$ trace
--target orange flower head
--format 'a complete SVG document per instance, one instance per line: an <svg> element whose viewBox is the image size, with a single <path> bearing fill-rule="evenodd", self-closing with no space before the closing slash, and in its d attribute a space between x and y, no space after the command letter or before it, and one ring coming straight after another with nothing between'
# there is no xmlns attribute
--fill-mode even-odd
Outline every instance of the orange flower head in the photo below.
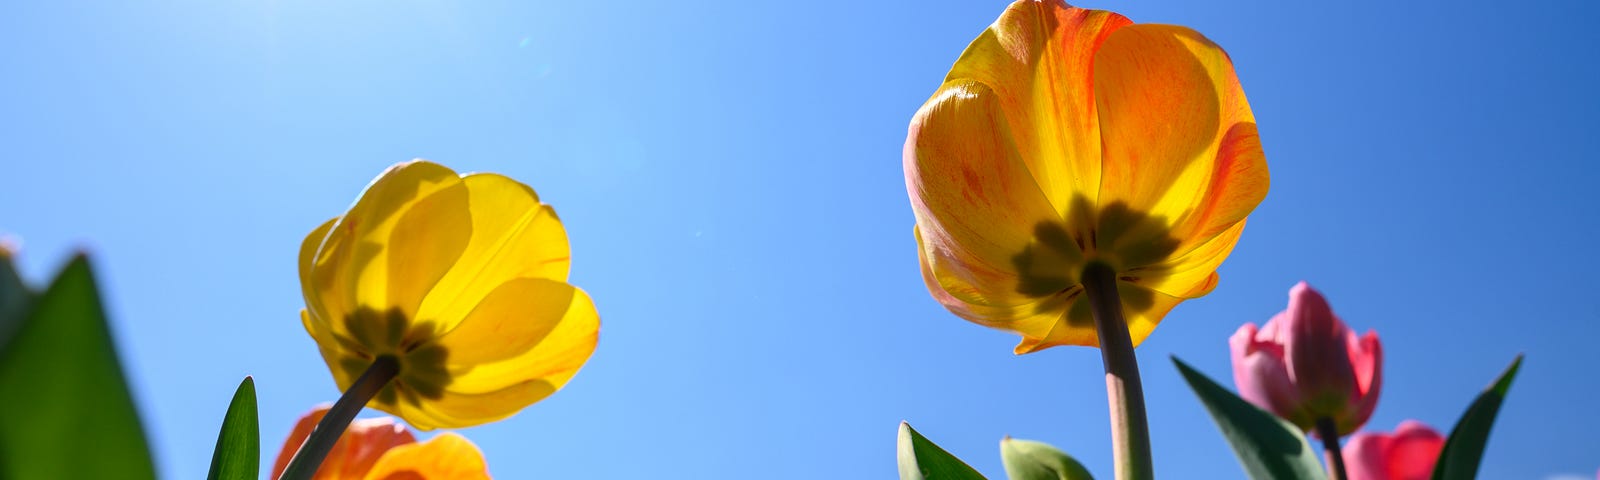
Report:
<svg viewBox="0 0 1600 480"><path fill-rule="evenodd" d="M1075 8L1056 0L1019 0L964 51L936 93L918 111L909 128L902 159L913 210L923 275L931 294L950 311L972 322L1021 334L1017 354L1062 345L1099 346L1094 323L1081 281L1084 268L1097 262L1113 269L1133 343L1139 344L1177 303L1207 294L1217 285L1216 269L1236 245L1247 216L1268 192L1268 174L1253 116L1226 52L1199 33L1176 25L1136 24L1113 12Z"/></svg>
<svg viewBox="0 0 1600 480"><path fill-rule="evenodd" d="M391 417L355 420L337 442L312 478L316 480L403 480L488 479L487 467L482 455L475 445L458 434L445 433L421 443L400 423ZM330 405L324 404L307 413L298 421L285 442L275 462L271 478L279 478L296 452L317 424L329 411Z"/></svg>

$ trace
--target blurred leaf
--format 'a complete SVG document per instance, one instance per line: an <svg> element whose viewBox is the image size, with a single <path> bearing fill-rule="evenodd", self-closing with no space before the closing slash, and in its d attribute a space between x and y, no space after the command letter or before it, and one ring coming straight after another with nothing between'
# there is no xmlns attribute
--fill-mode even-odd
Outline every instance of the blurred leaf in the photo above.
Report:
<svg viewBox="0 0 1600 480"><path fill-rule="evenodd" d="M1477 397L1453 428L1439 456L1432 475L1433 480L1470 480L1476 477L1492 425L1523 359L1521 354L1515 359L1486 390Z"/></svg>
<svg viewBox="0 0 1600 480"><path fill-rule="evenodd" d="M79 478L154 479L155 473L144 434L119 364L87 258L80 255L74 258L43 293L38 295L5 349L0 352L0 424L0 479L58 479Z"/></svg>
<svg viewBox="0 0 1600 480"><path fill-rule="evenodd" d="M10 337L15 331L24 316L34 294L25 286L17 272L10 256L0 250L0 351L3 351Z"/></svg>
<svg viewBox="0 0 1600 480"><path fill-rule="evenodd" d="M969 479L984 480L983 476L966 464L933 443L910 427L908 423L901 422L898 439L898 463L901 480L954 480Z"/></svg>
<svg viewBox="0 0 1600 480"><path fill-rule="evenodd" d="M254 383L252 377L246 376L237 389L228 409L220 431L214 452L208 480L252 480L259 477L260 456L257 403Z"/></svg>
<svg viewBox="0 0 1600 480"><path fill-rule="evenodd" d="M1014 439L1007 437L1001 441L1001 452L1006 472L1010 480L1092 480L1092 476L1081 464L1061 450L1042 442Z"/></svg>
<svg viewBox="0 0 1600 480"><path fill-rule="evenodd" d="M1284 479L1322 480L1326 478L1316 452L1311 449L1302 431L1293 425L1249 403L1190 367L1173 356L1174 362L1186 380L1202 401L1224 435L1228 440L1250 478L1263 480Z"/></svg>

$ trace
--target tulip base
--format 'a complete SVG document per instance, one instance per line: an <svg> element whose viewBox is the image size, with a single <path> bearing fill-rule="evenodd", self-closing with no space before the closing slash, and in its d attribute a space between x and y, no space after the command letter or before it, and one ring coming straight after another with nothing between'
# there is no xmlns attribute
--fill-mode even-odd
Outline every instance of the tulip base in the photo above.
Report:
<svg viewBox="0 0 1600 480"><path fill-rule="evenodd" d="M1145 404L1137 362L1118 290L1115 270L1107 265L1096 262L1086 266L1082 273L1082 283L1094 317L1105 370L1110 413L1116 478L1120 480L1153 480L1153 468Z"/></svg>
<svg viewBox="0 0 1600 480"><path fill-rule="evenodd" d="M288 464L279 480L302 480L312 478L328 454L356 416L399 372L399 360L393 356L385 355L377 358L338 400L316 426Z"/></svg>
<svg viewBox="0 0 1600 480"><path fill-rule="evenodd" d="M1347 474L1340 444L1338 431L1333 420L1324 416L1315 421L1317 435L1323 443L1328 467L1332 472L1332 477L1336 480L1347 480Z"/></svg>

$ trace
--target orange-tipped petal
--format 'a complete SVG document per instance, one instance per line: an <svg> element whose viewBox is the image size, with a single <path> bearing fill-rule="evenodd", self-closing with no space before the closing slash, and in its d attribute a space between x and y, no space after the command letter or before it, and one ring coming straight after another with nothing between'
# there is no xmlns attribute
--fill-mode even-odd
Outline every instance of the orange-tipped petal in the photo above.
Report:
<svg viewBox="0 0 1600 480"><path fill-rule="evenodd" d="M482 453L474 444L458 434L446 432L424 442L400 446L392 449L378 461L364 478L368 480L434 480L439 479L466 480L490 478Z"/></svg>
<svg viewBox="0 0 1600 480"><path fill-rule="evenodd" d="M1132 22L1112 12L1076 8L1057 0L1014 2L1001 17L968 46L945 79L945 88L971 82L992 89L1021 158L1058 214L1068 212L1076 197L1085 197L1092 206L1100 183L1101 149L1092 75L1095 52L1111 33Z"/></svg>
<svg viewBox="0 0 1600 480"><path fill-rule="evenodd" d="M997 97L988 87L973 82L948 87L921 109L911 126L904 152L904 165L908 188L921 239L921 250L940 289L956 299L984 307L1012 307L1032 301L1018 292L1016 256L1031 244L1037 226L1051 224L1059 218L1019 156Z"/></svg>
<svg viewBox="0 0 1600 480"><path fill-rule="evenodd" d="M1182 254L1242 220L1265 196L1268 180L1266 166L1255 131L1254 119L1227 53L1199 33L1181 26L1142 24L1117 29L1101 46L1094 59L1094 96L1099 117L1104 156L1099 205L1123 204L1133 210L1164 219L1172 228L1172 236L1183 241L1175 253Z"/></svg>

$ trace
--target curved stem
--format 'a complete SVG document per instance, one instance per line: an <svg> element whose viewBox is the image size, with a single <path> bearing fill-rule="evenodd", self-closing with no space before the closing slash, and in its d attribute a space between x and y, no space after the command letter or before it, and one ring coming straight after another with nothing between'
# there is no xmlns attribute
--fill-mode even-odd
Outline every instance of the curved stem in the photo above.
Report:
<svg viewBox="0 0 1600 480"><path fill-rule="evenodd" d="M1341 447L1339 443L1339 436L1336 426L1331 418L1324 417L1316 420L1317 435L1323 443L1328 466L1333 473L1333 477L1337 480L1347 480L1347 475Z"/></svg>
<svg viewBox="0 0 1600 480"><path fill-rule="evenodd" d="M312 478L330 451L355 417L398 373L399 367L398 360L392 356L379 356L339 399L319 422L288 464L279 480L303 480Z"/></svg>
<svg viewBox="0 0 1600 480"><path fill-rule="evenodd" d="M1082 281L1095 321L1106 377L1115 464L1115 477L1120 480L1153 480L1153 469L1146 411L1137 362L1116 284L1116 274L1109 266L1096 262L1085 266Z"/></svg>

